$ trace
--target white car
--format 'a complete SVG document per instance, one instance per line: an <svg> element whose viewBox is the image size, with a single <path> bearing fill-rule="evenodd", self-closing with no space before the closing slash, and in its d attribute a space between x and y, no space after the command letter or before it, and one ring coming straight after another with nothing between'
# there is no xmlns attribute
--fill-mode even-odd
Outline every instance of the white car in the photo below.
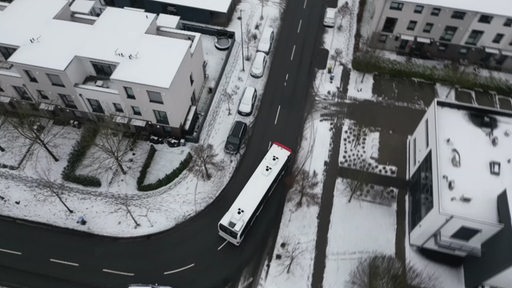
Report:
<svg viewBox="0 0 512 288"><path fill-rule="evenodd" d="M242 116L248 116L252 114L257 96L256 88L248 86L245 89L238 107L238 114Z"/></svg>
<svg viewBox="0 0 512 288"><path fill-rule="evenodd" d="M257 51L260 51L268 55L271 49L273 43L274 37L274 30L270 27L266 27L263 31L262 35L257 48Z"/></svg>
<svg viewBox="0 0 512 288"><path fill-rule="evenodd" d="M324 17L323 24L326 27L334 27L335 25L335 17L336 9L334 8L326 8Z"/></svg>
<svg viewBox="0 0 512 288"><path fill-rule="evenodd" d="M259 78L263 76L264 72L267 62L267 56L262 52L257 52L251 67L250 75L255 78Z"/></svg>

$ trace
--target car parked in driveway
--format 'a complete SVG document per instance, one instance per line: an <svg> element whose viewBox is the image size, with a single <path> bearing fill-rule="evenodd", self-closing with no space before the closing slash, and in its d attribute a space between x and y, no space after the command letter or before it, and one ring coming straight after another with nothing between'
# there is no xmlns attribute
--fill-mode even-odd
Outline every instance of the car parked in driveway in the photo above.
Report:
<svg viewBox="0 0 512 288"><path fill-rule="evenodd" d="M255 88L248 85L245 89L239 104L238 109L238 114L242 116L249 116L252 114L256 100L257 96L257 92Z"/></svg>
<svg viewBox="0 0 512 288"><path fill-rule="evenodd" d="M324 17L323 24L326 27L334 27L335 25L335 17L336 9L334 8L326 8Z"/></svg>
<svg viewBox="0 0 512 288"><path fill-rule="evenodd" d="M268 55L271 49L273 43L274 37L274 30L270 27L266 27L263 31L262 35L257 48L257 51L260 51Z"/></svg>
<svg viewBox="0 0 512 288"><path fill-rule="evenodd" d="M237 154L240 150L240 148L243 142L247 129L247 125L245 122L241 121L235 121L227 137L224 149L226 153L231 154Z"/></svg>
<svg viewBox="0 0 512 288"><path fill-rule="evenodd" d="M250 75L255 78L259 78L263 76L264 72L267 62L267 56L262 52L257 52L251 67Z"/></svg>

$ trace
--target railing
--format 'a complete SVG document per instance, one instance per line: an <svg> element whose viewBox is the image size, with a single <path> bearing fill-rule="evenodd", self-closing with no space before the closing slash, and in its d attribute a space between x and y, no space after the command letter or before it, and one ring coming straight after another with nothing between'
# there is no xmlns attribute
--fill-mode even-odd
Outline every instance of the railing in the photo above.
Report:
<svg viewBox="0 0 512 288"><path fill-rule="evenodd" d="M435 236L435 244L441 248L447 249L456 252L467 253L467 254L480 257L481 255L481 248L450 241L443 239L442 240L441 234L439 231Z"/></svg>

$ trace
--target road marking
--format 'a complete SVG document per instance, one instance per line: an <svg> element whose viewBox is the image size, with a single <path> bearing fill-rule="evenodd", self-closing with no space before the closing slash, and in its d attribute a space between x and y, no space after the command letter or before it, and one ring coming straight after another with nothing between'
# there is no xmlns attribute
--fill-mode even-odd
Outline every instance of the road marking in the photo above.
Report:
<svg viewBox="0 0 512 288"><path fill-rule="evenodd" d="M267 150L270 149L270 148L272 144L272 143L270 140L269 143Z"/></svg>
<svg viewBox="0 0 512 288"><path fill-rule="evenodd" d="M289 74L287 72L285 79L288 80Z"/></svg>
<svg viewBox="0 0 512 288"><path fill-rule="evenodd" d="M73 266L79 266L79 264L71 262L65 261L54 259L48 259L52 262L68 265Z"/></svg>
<svg viewBox="0 0 512 288"><path fill-rule="evenodd" d="M253 282L253 278L252 277L250 278L245 282L242 284L241 285L242 288L244 288L248 286L249 284Z"/></svg>
<svg viewBox="0 0 512 288"><path fill-rule="evenodd" d="M293 60L294 53L296 46L294 45L292 50L291 57L290 59Z"/></svg>
<svg viewBox="0 0 512 288"><path fill-rule="evenodd" d="M10 250L4 249L0 249L1 252L9 253L11 254L22 255L22 253L17 251Z"/></svg>
<svg viewBox="0 0 512 288"><path fill-rule="evenodd" d="M305 0L304 3L303 8L306 8L307 0Z"/></svg>
<svg viewBox="0 0 512 288"><path fill-rule="evenodd" d="M133 276L136 274L132 273L124 272L114 270L106 269L102 269L103 272L106 272L116 274L128 276Z"/></svg>
<svg viewBox="0 0 512 288"><path fill-rule="evenodd" d="M227 239L223 244L219 246L217 250L219 250L223 248L228 242Z"/></svg>
<svg viewBox="0 0 512 288"><path fill-rule="evenodd" d="M195 264L194 262L193 264L191 264L187 266L173 270L165 272L162 274L166 275L174 273L188 269L196 265Z"/></svg>
<svg viewBox="0 0 512 288"><path fill-rule="evenodd" d="M301 26L302 20L303 19L300 19L298 27L297 33L300 33Z"/></svg>
<svg viewBox="0 0 512 288"><path fill-rule="evenodd" d="M280 106L279 104L278 109L276 115L274 124L276 124L277 123L280 111Z"/></svg>

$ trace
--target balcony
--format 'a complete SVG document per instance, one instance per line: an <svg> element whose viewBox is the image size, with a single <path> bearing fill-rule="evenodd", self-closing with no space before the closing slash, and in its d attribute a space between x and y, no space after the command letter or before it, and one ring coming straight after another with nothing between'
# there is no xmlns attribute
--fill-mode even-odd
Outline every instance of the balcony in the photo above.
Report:
<svg viewBox="0 0 512 288"><path fill-rule="evenodd" d="M111 82L108 78L104 77L93 76L91 75L92 76L87 76L84 81L80 85L79 83L75 84L75 87L84 89L113 94L119 94L119 92L118 91L114 89L110 89Z"/></svg>
<svg viewBox="0 0 512 288"><path fill-rule="evenodd" d="M436 245L441 248L451 250L455 252L460 253L468 254L474 256L480 257L481 255L481 247L477 247L470 245L464 244L446 239L441 236L441 233L437 232L434 239Z"/></svg>

